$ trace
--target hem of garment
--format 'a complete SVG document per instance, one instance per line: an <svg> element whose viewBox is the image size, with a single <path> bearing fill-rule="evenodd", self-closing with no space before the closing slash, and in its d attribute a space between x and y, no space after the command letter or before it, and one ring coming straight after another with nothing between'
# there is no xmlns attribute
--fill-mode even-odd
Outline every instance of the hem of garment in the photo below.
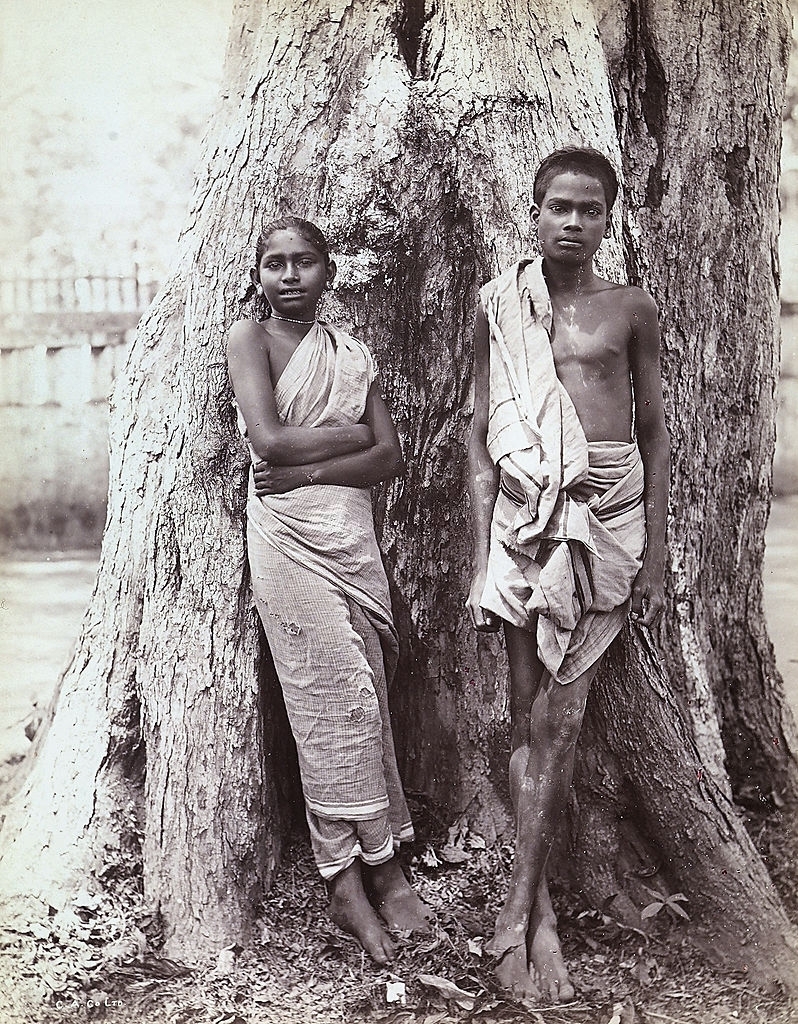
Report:
<svg viewBox="0 0 798 1024"><path fill-rule="evenodd" d="M553 676L554 680L562 685L568 685L573 682L586 672L602 658L621 631L628 618L631 601L628 602L609 612L590 613L595 615L605 617L603 628L598 628L591 638L593 642L593 652L598 651L591 659L589 664L580 664L578 656L578 649L565 657L573 657L573 662Z"/></svg>
<svg viewBox="0 0 798 1024"><path fill-rule="evenodd" d="M620 632L628 618L631 601L627 601L624 605L607 612L587 613L596 616L606 616L607 624L604 630L597 631L593 638L595 645L599 650L588 664L580 664L578 658L578 649L565 655L573 658L573 663L555 673L544 664L544 669L554 680L562 685L569 685L587 671L604 655ZM489 601L481 607L505 622L534 636L537 642L537 631L530 626L528 619L523 622L515 621L507 612L501 612ZM536 642L536 652L543 665L539 647ZM610 624L610 620L615 620Z"/></svg>
<svg viewBox="0 0 798 1024"><path fill-rule="evenodd" d="M322 803L312 800L305 793L305 801L308 809L320 818L331 821L341 820L358 821L367 821L374 820L384 815L388 810L390 806L389 798L385 795L366 804L360 803L356 805L348 804L334 804Z"/></svg>
<svg viewBox="0 0 798 1024"><path fill-rule="evenodd" d="M317 868L323 880L330 880L352 865L356 859L361 859L367 866L376 866L383 863L387 863L399 850L401 842L413 841L414 837L414 831L412 825L404 825L398 836L394 835L389 836L384 844L378 850L367 852L363 850L359 841L355 843L349 854L333 862L317 863Z"/></svg>

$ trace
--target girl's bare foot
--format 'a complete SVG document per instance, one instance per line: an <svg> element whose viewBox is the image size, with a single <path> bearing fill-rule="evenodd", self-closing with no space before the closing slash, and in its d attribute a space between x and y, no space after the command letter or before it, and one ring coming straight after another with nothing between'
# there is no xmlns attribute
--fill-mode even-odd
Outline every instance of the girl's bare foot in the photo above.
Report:
<svg viewBox="0 0 798 1024"><path fill-rule="evenodd" d="M410 885L395 855L386 863L367 867L367 882L372 903L389 928L401 931L412 931L423 930L428 927L433 915L430 909L418 896Z"/></svg>
<svg viewBox="0 0 798 1024"><path fill-rule="evenodd" d="M539 1006L541 999L540 993L531 976L528 967L526 945L524 941L521 945L507 950L500 959L495 969L495 975L501 991L526 1008Z"/></svg>
<svg viewBox="0 0 798 1024"><path fill-rule="evenodd" d="M368 900L363 886L359 860L355 860L352 865L345 869L328 882L330 895L329 913L333 921L343 930L356 937L365 950L378 965L386 965L393 959L395 952L393 944Z"/></svg>

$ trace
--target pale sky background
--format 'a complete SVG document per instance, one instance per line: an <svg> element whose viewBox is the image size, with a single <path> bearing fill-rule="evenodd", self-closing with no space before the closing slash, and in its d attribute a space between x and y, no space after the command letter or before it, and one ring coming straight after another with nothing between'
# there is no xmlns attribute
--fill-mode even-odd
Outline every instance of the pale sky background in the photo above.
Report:
<svg viewBox="0 0 798 1024"><path fill-rule="evenodd" d="M98 272L105 262L125 261L135 240L145 261L161 273L168 264L186 213L202 136L217 94L233 0L19 0L0 0L0 114L3 143L0 155L0 262L4 267L42 260L77 261Z"/></svg>

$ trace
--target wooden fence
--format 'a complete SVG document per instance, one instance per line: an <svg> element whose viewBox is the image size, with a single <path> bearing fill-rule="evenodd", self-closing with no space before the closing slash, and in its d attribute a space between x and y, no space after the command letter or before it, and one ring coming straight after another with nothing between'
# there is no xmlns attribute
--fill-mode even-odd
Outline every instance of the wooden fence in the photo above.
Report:
<svg viewBox="0 0 798 1024"><path fill-rule="evenodd" d="M157 288L154 282L142 282L138 269L135 265L132 274L119 276L106 274L63 277L37 275L0 277L0 314L12 314L78 312L88 313L139 312L148 306Z"/></svg>

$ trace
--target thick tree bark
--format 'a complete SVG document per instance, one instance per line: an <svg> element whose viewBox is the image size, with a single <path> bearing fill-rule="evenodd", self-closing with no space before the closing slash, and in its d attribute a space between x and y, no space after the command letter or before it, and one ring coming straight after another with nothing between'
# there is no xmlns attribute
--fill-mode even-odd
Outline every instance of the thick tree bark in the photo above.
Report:
<svg viewBox="0 0 798 1024"><path fill-rule="evenodd" d="M626 253L630 278L647 282L663 309L666 338L664 370L672 416L674 501L670 534L672 629L662 636L667 660L692 687L688 695L695 728L715 750L708 760L728 769L736 789L755 783L763 793L796 791L796 733L782 699L761 605L764 529L770 505L779 349L778 180L783 74L789 50L789 12L781 2L739 4L735 0L712 8L680 4L634 5L608 35L626 43L608 54L618 105L629 211Z"/></svg>
<svg viewBox="0 0 798 1024"><path fill-rule="evenodd" d="M794 970L794 950L782 944L777 901L730 802L731 792L779 794L795 805L795 732L765 627L762 604L764 532L769 507L778 364L777 175L787 20L780 4L679 5L633 5L620 17L615 7L600 20L616 101L626 184L625 253L629 278L651 290L661 306L664 336L663 368L673 450L671 520L669 526L669 613L658 633L659 671L651 671L645 650L633 642L603 675L584 731L577 785L583 815L579 850L580 880L596 903L628 887L621 880L658 866L660 886L681 886L689 874L692 909L706 926L704 941L719 956L746 963L745 948L766 948L776 965L772 974ZM628 685L639 678L649 698L635 711ZM727 936L743 939L733 951ZM720 868L719 852L733 862ZM685 722L674 733L674 714Z"/></svg>
<svg viewBox="0 0 798 1024"><path fill-rule="evenodd" d="M219 418L206 412L224 384L223 366L210 364L204 342L183 347L184 331L190 331L191 298L178 272L140 328L128 375L113 400L111 480L108 519L97 582L74 658L61 681L51 714L31 756L31 771L3 826L2 892L31 906L20 908L28 915L49 904L59 909L77 889L144 864L145 888L163 914L166 938L181 948L216 944L218 935L244 935L279 852L280 832L270 776L263 773L264 725L258 702L258 649L244 571L240 461L233 467L230 444L219 445Z"/></svg>
<svg viewBox="0 0 798 1024"><path fill-rule="evenodd" d="M245 938L280 850L281 807L275 733L280 707L258 678L265 673L245 571L242 446L236 436L224 363L224 332L241 311L239 294L260 222L284 211L309 216L327 229L340 269L328 317L350 326L375 350L386 396L400 427L409 466L406 478L380 490L375 504L404 650L392 701L407 788L429 795L490 837L506 829L506 670L498 641L477 642L462 613L471 562L463 458L470 413L471 327L478 285L530 248L532 176L540 156L563 142L593 143L622 167L629 185L601 269L639 281L657 296L663 313L668 410L675 448L668 621L656 638L629 637L616 648L588 711L576 782L572 877L594 902L615 895L617 913L634 919L643 898L633 878L651 868L690 896L700 942L720 932L729 966L753 965L751 941L759 944L760 976L790 976L795 959L776 933L793 935L729 797L749 773L794 796L792 741L761 613L761 561L772 449L772 398L776 369L776 286L773 267L779 108L785 64L783 17L760 17L758 4L705 13L700 1L599 11L582 3L444 0L432 5L394 1L253 3L235 8L222 102L209 132L205 162L174 274L141 328L113 411L111 499L98 586L52 720L3 829L0 874L4 896L62 901L87 872L101 880L108 847L124 847L142 823L145 893L163 915L168 952L186 957ZM697 71L733 64L706 83Z"/></svg>

